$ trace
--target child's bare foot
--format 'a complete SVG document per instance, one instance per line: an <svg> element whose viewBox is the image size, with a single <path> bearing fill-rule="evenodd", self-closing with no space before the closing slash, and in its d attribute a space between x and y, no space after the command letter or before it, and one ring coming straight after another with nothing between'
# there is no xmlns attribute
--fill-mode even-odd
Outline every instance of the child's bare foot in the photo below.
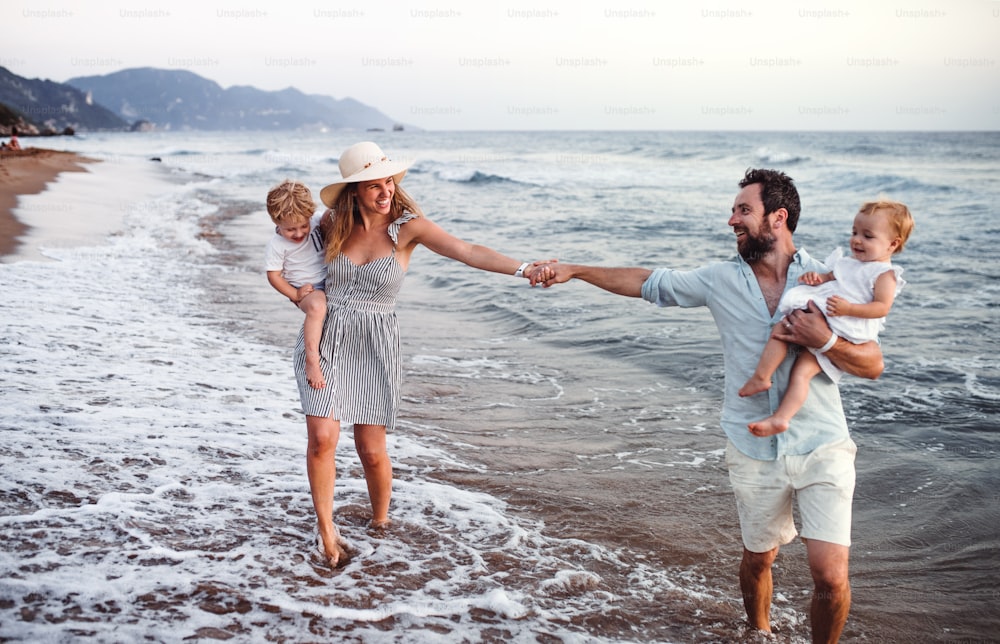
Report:
<svg viewBox="0 0 1000 644"><path fill-rule="evenodd" d="M786 431L789 426L789 421L775 416L771 416L762 420L748 425L749 431L756 436L762 437L774 435Z"/></svg>
<svg viewBox="0 0 1000 644"><path fill-rule="evenodd" d="M332 568L336 568L345 565L348 561L349 557L345 547L346 543L342 538L336 526L333 526L333 534L326 537L325 538L321 532L317 532L317 548L324 561Z"/></svg>
<svg viewBox="0 0 1000 644"><path fill-rule="evenodd" d="M315 389L320 389L325 388L326 384L325 379L320 364L319 354L318 351L314 353L307 352L305 361L306 363L306 375L308 384Z"/></svg>
<svg viewBox="0 0 1000 644"><path fill-rule="evenodd" d="M755 375L750 377L738 392L740 397L746 397L754 395L770 389L771 385L770 379L765 379Z"/></svg>

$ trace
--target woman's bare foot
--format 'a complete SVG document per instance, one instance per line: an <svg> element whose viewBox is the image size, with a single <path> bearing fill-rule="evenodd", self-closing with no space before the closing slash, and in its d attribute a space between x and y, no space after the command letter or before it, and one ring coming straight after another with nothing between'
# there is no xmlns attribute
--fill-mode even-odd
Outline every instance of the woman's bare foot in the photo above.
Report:
<svg viewBox="0 0 1000 644"><path fill-rule="evenodd" d="M392 523L389 518L377 520L373 519L369 525L369 531L381 534L388 530Z"/></svg>
<svg viewBox="0 0 1000 644"><path fill-rule="evenodd" d="M325 538L321 532L317 531L317 548L319 553L331 568L337 568L346 564L348 560L348 554L345 548L346 543L342 538L336 526L333 526L333 534Z"/></svg>
<svg viewBox="0 0 1000 644"><path fill-rule="evenodd" d="M755 375L750 377L743 386L738 391L739 396L746 397L754 395L770 389L771 385L770 379L765 379Z"/></svg>
<svg viewBox="0 0 1000 644"><path fill-rule="evenodd" d="M763 437L774 435L786 431L790 424L788 420L780 418L776 416L771 416L760 421L748 424L749 431L756 436Z"/></svg>
<svg viewBox="0 0 1000 644"><path fill-rule="evenodd" d="M319 352L307 352L305 360L307 381L310 386L315 389L320 389L325 388L326 384L320 363Z"/></svg>

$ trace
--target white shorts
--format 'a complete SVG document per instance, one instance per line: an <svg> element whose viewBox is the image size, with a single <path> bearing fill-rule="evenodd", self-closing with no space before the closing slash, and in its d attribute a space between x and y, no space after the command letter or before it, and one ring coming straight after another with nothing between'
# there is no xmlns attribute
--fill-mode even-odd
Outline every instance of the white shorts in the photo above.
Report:
<svg viewBox="0 0 1000 644"><path fill-rule="evenodd" d="M764 461L751 458L739 451L730 441L727 445L726 460L736 500L744 546L751 552L762 553L792 541L797 534L793 519L792 500L797 500L804 539L815 539L850 547L853 491L855 486L854 461L857 447L849 437L820 447L808 454L783 456L774 461Z"/></svg>

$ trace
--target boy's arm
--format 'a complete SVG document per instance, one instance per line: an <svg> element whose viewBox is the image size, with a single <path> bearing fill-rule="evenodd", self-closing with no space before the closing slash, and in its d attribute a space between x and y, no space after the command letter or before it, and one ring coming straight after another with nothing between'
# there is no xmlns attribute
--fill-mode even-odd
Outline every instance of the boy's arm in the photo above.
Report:
<svg viewBox="0 0 1000 644"><path fill-rule="evenodd" d="M288 298L292 302L298 304L299 298L298 289L290 284L282 275L282 271L267 271L267 278L269 283L280 293Z"/></svg>
<svg viewBox="0 0 1000 644"><path fill-rule="evenodd" d="M840 296L831 296L827 301L827 316L848 316L866 319L875 319L887 316L894 302L897 281L895 272L890 270L882 274L876 279L873 291L873 302L861 304L849 302Z"/></svg>

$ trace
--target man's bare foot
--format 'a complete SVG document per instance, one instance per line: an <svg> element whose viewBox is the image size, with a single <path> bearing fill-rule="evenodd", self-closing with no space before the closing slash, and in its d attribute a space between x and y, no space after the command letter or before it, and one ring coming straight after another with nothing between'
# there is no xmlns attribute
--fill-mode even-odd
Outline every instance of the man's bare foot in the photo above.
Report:
<svg viewBox="0 0 1000 644"><path fill-rule="evenodd" d="M320 364L319 354L318 351L314 353L307 352L305 361L306 365L306 371L307 381L310 386L315 389L320 389L325 388L326 384L325 379Z"/></svg>
<svg viewBox="0 0 1000 644"><path fill-rule="evenodd" d="M762 420L748 425L749 431L756 436L762 437L774 435L786 431L789 426L789 421L775 416L771 416Z"/></svg>
<svg viewBox="0 0 1000 644"><path fill-rule="evenodd" d="M317 548L324 561L332 568L337 568L347 564L349 557L345 547L346 543L342 538L336 526L333 526L333 534L324 539L322 532L317 531Z"/></svg>
<svg viewBox="0 0 1000 644"><path fill-rule="evenodd" d="M758 377L755 375L748 379L744 385L738 391L739 396L746 397L754 395L770 389L771 385L770 379L766 379Z"/></svg>

